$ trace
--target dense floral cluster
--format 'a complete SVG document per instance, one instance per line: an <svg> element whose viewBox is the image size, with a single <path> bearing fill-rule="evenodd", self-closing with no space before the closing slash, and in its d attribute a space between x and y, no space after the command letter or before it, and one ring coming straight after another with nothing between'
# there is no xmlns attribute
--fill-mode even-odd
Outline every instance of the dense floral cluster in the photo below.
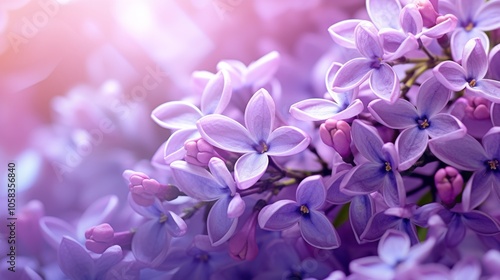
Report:
<svg viewBox="0 0 500 280"><path fill-rule="evenodd" d="M272 51L247 65L237 60L222 60L210 71L193 72L193 94L180 101L170 101L156 107L151 113L152 121L172 133L152 158L149 172L132 166L122 174L129 189L128 204L138 218L128 221L129 230L117 231L105 220L118 204L116 196L105 197L93 203L75 226L52 217L41 218L42 229L58 253L59 266L64 274L73 279L271 279L448 279L496 279L500 274L500 168L500 0L366 0L367 19L350 19L338 22L328 29L334 44L343 49L342 58L332 61L325 74L323 96L310 91L308 96L289 96L276 74L283 59L278 51Z"/></svg>

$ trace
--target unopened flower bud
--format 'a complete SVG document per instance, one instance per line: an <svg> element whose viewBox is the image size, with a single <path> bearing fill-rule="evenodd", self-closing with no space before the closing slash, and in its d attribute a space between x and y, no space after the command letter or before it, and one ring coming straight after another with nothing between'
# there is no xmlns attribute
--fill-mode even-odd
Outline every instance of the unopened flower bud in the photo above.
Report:
<svg viewBox="0 0 500 280"><path fill-rule="evenodd" d="M464 182L462 177L458 170L453 167L447 166L449 167L439 169L436 173L434 177L435 183L437 189L438 195L443 203L447 206L453 206L455 203L455 198L461 193L463 186Z"/></svg>
<svg viewBox="0 0 500 280"><path fill-rule="evenodd" d="M417 0L413 2L417 7L419 12L421 15L423 22L424 27L429 27L427 28L434 26L437 22L437 18L439 15L436 11L434 5L428 0Z"/></svg>
<svg viewBox="0 0 500 280"><path fill-rule="evenodd" d="M239 260L252 260L256 258L258 253L258 246L256 240L256 231L255 233L257 223L258 211L254 211L252 214L240 230L236 232L234 236L230 239L229 244L229 252L232 257Z"/></svg>
<svg viewBox="0 0 500 280"><path fill-rule="evenodd" d="M122 247L123 250L130 250L133 233L128 231L122 232L115 232L113 228L107 223L104 223L97 226L94 226L88 229L85 233L85 239L86 237L85 245L87 249L95 253L102 254L108 248L114 245L118 245Z"/></svg>
<svg viewBox="0 0 500 280"><path fill-rule="evenodd" d="M127 170L123 174L128 176L129 184L129 189L131 193L132 199L139 205L147 207L153 204L156 197L161 201L170 200L177 198L180 192L175 186L161 184L154 179L152 179L144 173Z"/></svg>
<svg viewBox="0 0 500 280"><path fill-rule="evenodd" d="M469 99L468 105L465 109L468 114L473 118L479 120L489 119L490 117L490 108L491 102L484 98L480 97L473 97Z"/></svg>
<svg viewBox="0 0 500 280"><path fill-rule="evenodd" d="M341 120L328 119L320 126L319 131L321 140L327 145L333 148L344 158L346 158L352 155L350 146L351 140L351 129L350 125L346 122Z"/></svg>
<svg viewBox="0 0 500 280"><path fill-rule="evenodd" d="M191 164L199 166L204 167L208 166L208 163L212 157L218 157L220 158L219 154L215 151L214 147L206 141L201 138L199 139L187 141L184 145L186 152L185 161Z"/></svg>

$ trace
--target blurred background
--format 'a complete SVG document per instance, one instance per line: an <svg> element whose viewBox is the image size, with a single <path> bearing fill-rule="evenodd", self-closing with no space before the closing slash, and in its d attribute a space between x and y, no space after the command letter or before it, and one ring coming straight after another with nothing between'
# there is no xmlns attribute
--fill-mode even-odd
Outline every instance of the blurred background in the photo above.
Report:
<svg viewBox="0 0 500 280"><path fill-rule="evenodd" d="M315 87L321 87L325 69L335 54L335 47L326 30L330 25L346 18L364 16L356 14L365 1L314 0L310 1L290 0L177 0L0 0L0 160L5 167L10 160L16 162L18 209L34 198L44 204L46 215L77 215L95 199L106 194L115 194L124 199L127 193L126 185L121 176L123 170L134 167L140 160L149 161L159 146L168 138L169 132L153 123L150 118L151 110L165 101L183 99L198 93L191 82L191 73L196 70L216 71L215 65L222 59L235 59L247 64L274 50L280 51L281 65L278 74L284 93L288 90L308 92ZM5 178L7 170L0 170L0 174ZM1 193L3 205L6 193ZM316 88L321 93L324 89Z"/></svg>

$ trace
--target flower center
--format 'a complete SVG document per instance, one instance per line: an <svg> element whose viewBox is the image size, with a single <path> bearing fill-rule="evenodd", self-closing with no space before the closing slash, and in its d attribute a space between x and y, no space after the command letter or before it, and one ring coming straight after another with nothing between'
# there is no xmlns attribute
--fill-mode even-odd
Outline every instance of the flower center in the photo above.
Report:
<svg viewBox="0 0 500 280"><path fill-rule="evenodd" d="M474 23L473 22L469 22L465 27L464 29L467 31L471 31L474 27Z"/></svg>
<svg viewBox="0 0 500 280"><path fill-rule="evenodd" d="M488 167L489 165L490 170L498 170L500 167L500 165L499 160L495 159L493 160L491 160L487 161Z"/></svg>
<svg viewBox="0 0 500 280"><path fill-rule="evenodd" d="M159 221L159 223L163 223L167 221L168 217L163 213L161 213Z"/></svg>
<svg viewBox="0 0 500 280"><path fill-rule="evenodd" d="M200 253L195 256L195 257L198 261L203 262L207 262L209 259L210 258L208 254L204 253Z"/></svg>
<svg viewBox="0 0 500 280"><path fill-rule="evenodd" d="M299 211L300 209L300 211L302 215L309 214L310 212L310 211L306 205L301 205Z"/></svg>
<svg viewBox="0 0 500 280"><path fill-rule="evenodd" d="M382 60L382 58L378 58L378 57L374 59L371 64L371 68L378 69L380 68Z"/></svg>
<svg viewBox="0 0 500 280"><path fill-rule="evenodd" d="M418 119L417 121L419 128L424 129L428 128L430 125L430 123L427 118L421 118L423 119Z"/></svg>
<svg viewBox="0 0 500 280"><path fill-rule="evenodd" d="M392 168L389 162L385 162L385 171L389 172L390 170L391 172Z"/></svg>
<svg viewBox="0 0 500 280"><path fill-rule="evenodd" d="M262 140L258 143L260 144L255 146L254 147L257 152L262 154L268 151L268 147L269 148L266 142Z"/></svg>
<svg viewBox="0 0 500 280"><path fill-rule="evenodd" d="M469 81L469 85L472 87L474 87L477 83L478 82L474 79L472 79Z"/></svg>

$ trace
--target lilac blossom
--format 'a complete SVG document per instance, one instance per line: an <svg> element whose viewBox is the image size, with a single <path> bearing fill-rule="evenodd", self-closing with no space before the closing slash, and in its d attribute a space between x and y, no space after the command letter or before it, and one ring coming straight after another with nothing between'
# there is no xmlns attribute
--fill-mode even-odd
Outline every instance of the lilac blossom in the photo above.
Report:
<svg viewBox="0 0 500 280"><path fill-rule="evenodd" d="M340 188L342 192L351 196L368 194L382 189L384 199L389 206L396 206L403 205L406 197L401 175L398 171L399 163L399 156L393 143L384 143L373 127L371 127L356 119L352 125L352 136L353 142L359 152L367 160L352 169L345 177L342 182Z"/></svg>
<svg viewBox="0 0 500 280"><path fill-rule="evenodd" d="M473 38L465 44L463 49L461 65L452 61L444 61L434 68L433 71L437 79L446 87L454 91L460 91L465 89L496 103L500 103L500 82L495 80L485 79L488 68L488 59L485 47L479 38ZM497 1L489 3L497 3L500 9L500 2Z"/></svg>
<svg viewBox="0 0 500 280"><path fill-rule="evenodd" d="M268 92L264 89L259 89L249 101L245 111L245 127L229 117L221 115L215 115L206 116L199 120L197 124L201 135L208 142L214 146L224 150L243 154L237 161L235 165L235 178L239 188L246 189L250 187L261 178L267 168L269 161L268 156L288 156L296 154L304 150L310 144L310 137L299 129L291 126L284 126L274 129L275 123L275 104Z"/></svg>
<svg viewBox="0 0 500 280"><path fill-rule="evenodd" d="M231 98L232 92L231 82L228 72L220 71L212 77L206 85L201 98L201 110L189 102L181 101L173 101L165 103L155 108L151 114L152 119L159 125L163 127L174 131L164 145L164 156L167 164L183 157L185 153L184 146L185 142L191 139L199 138L199 134L197 130L196 123L199 119L206 115L222 113L229 103Z"/></svg>
<svg viewBox="0 0 500 280"><path fill-rule="evenodd" d="M435 78L430 78L421 85L418 93L416 103L416 108L409 102L400 98L393 104L387 104L387 102L380 100L374 100L369 104L368 109L376 120L388 127L395 129L402 129L396 141L396 145L400 158L399 170L404 170L409 169L423 154L427 147L429 137L434 138L445 137L445 139L459 138L465 135L466 130L463 124L456 118L450 114L440 113L446 105L451 96L451 92L437 81Z"/></svg>
<svg viewBox="0 0 500 280"><path fill-rule="evenodd" d="M266 230L279 231L286 229L298 224L302 236L306 242L315 247L325 249L332 249L340 246L340 240L336 231L326 216L318 210L324 204L326 197L326 191L320 176L312 176L303 180L299 185L296 192L296 201L287 199L279 200L263 208L260 213L258 219L260 227Z"/></svg>
<svg viewBox="0 0 500 280"><path fill-rule="evenodd" d="M361 22L356 28L354 33L356 46L362 57L352 59L341 67L336 74L333 80L333 86L332 90L342 92L354 89L363 83L364 81L369 80L369 84L371 89L377 97L388 101L394 103L399 96L400 90L400 84L399 79L391 66L387 63L380 37L379 38L378 31L374 25L368 22Z"/></svg>
<svg viewBox="0 0 500 280"><path fill-rule="evenodd" d="M470 171L474 172L468 182L463 195L463 200L465 209L473 209L483 202L493 190L497 194L500 190L498 186L500 182L500 144L500 127L493 127L483 136L481 144L471 136L467 135L461 138L449 140L434 139L430 141L429 145L432 152L437 157L444 162L458 169Z"/></svg>
<svg viewBox="0 0 500 280"><path fill-rule="evenodd" d="M209 163L210 173L205 169L195 165L191 165L183 161L176 161L171 164L173 175L179 186L182 191L191 197L203 201L215 201L208 215L207 221L208 235L213 245L217 246L228 240L235 232L239 217L243 214L245 207L245 203L238 192L236 192L236 185L232 176L228 170L224 162L218 158L212 158Z"/></svg>
<svg viewBox="0 0 500 280"><path fill-rule="evenodd" d="M496 15L500 12L500 2L496 1L472 0L441 0L439 3L439 12L447 14L452 14L456 16L458 20L458 24L455 30L451 33L450 40L451 52L455 61L459 61L467 42L473 38L477 38L485 48L489 48L490 43L485 31L490 31L500 27L500 21Z"/></svg>
<svg viewBox="0 0 500 280"><path fill-rule="evenodd" d="M366 257L351 261L349 268L354 274L360 277L365 277L369 279L402 279L410 276L419 270L420 265L425 259L430 252L434 245L435 239L429 239L425 242L411 247L410 238L404 233L393 230L388 230L381 239L378 246L378 256Z"/></svg>

